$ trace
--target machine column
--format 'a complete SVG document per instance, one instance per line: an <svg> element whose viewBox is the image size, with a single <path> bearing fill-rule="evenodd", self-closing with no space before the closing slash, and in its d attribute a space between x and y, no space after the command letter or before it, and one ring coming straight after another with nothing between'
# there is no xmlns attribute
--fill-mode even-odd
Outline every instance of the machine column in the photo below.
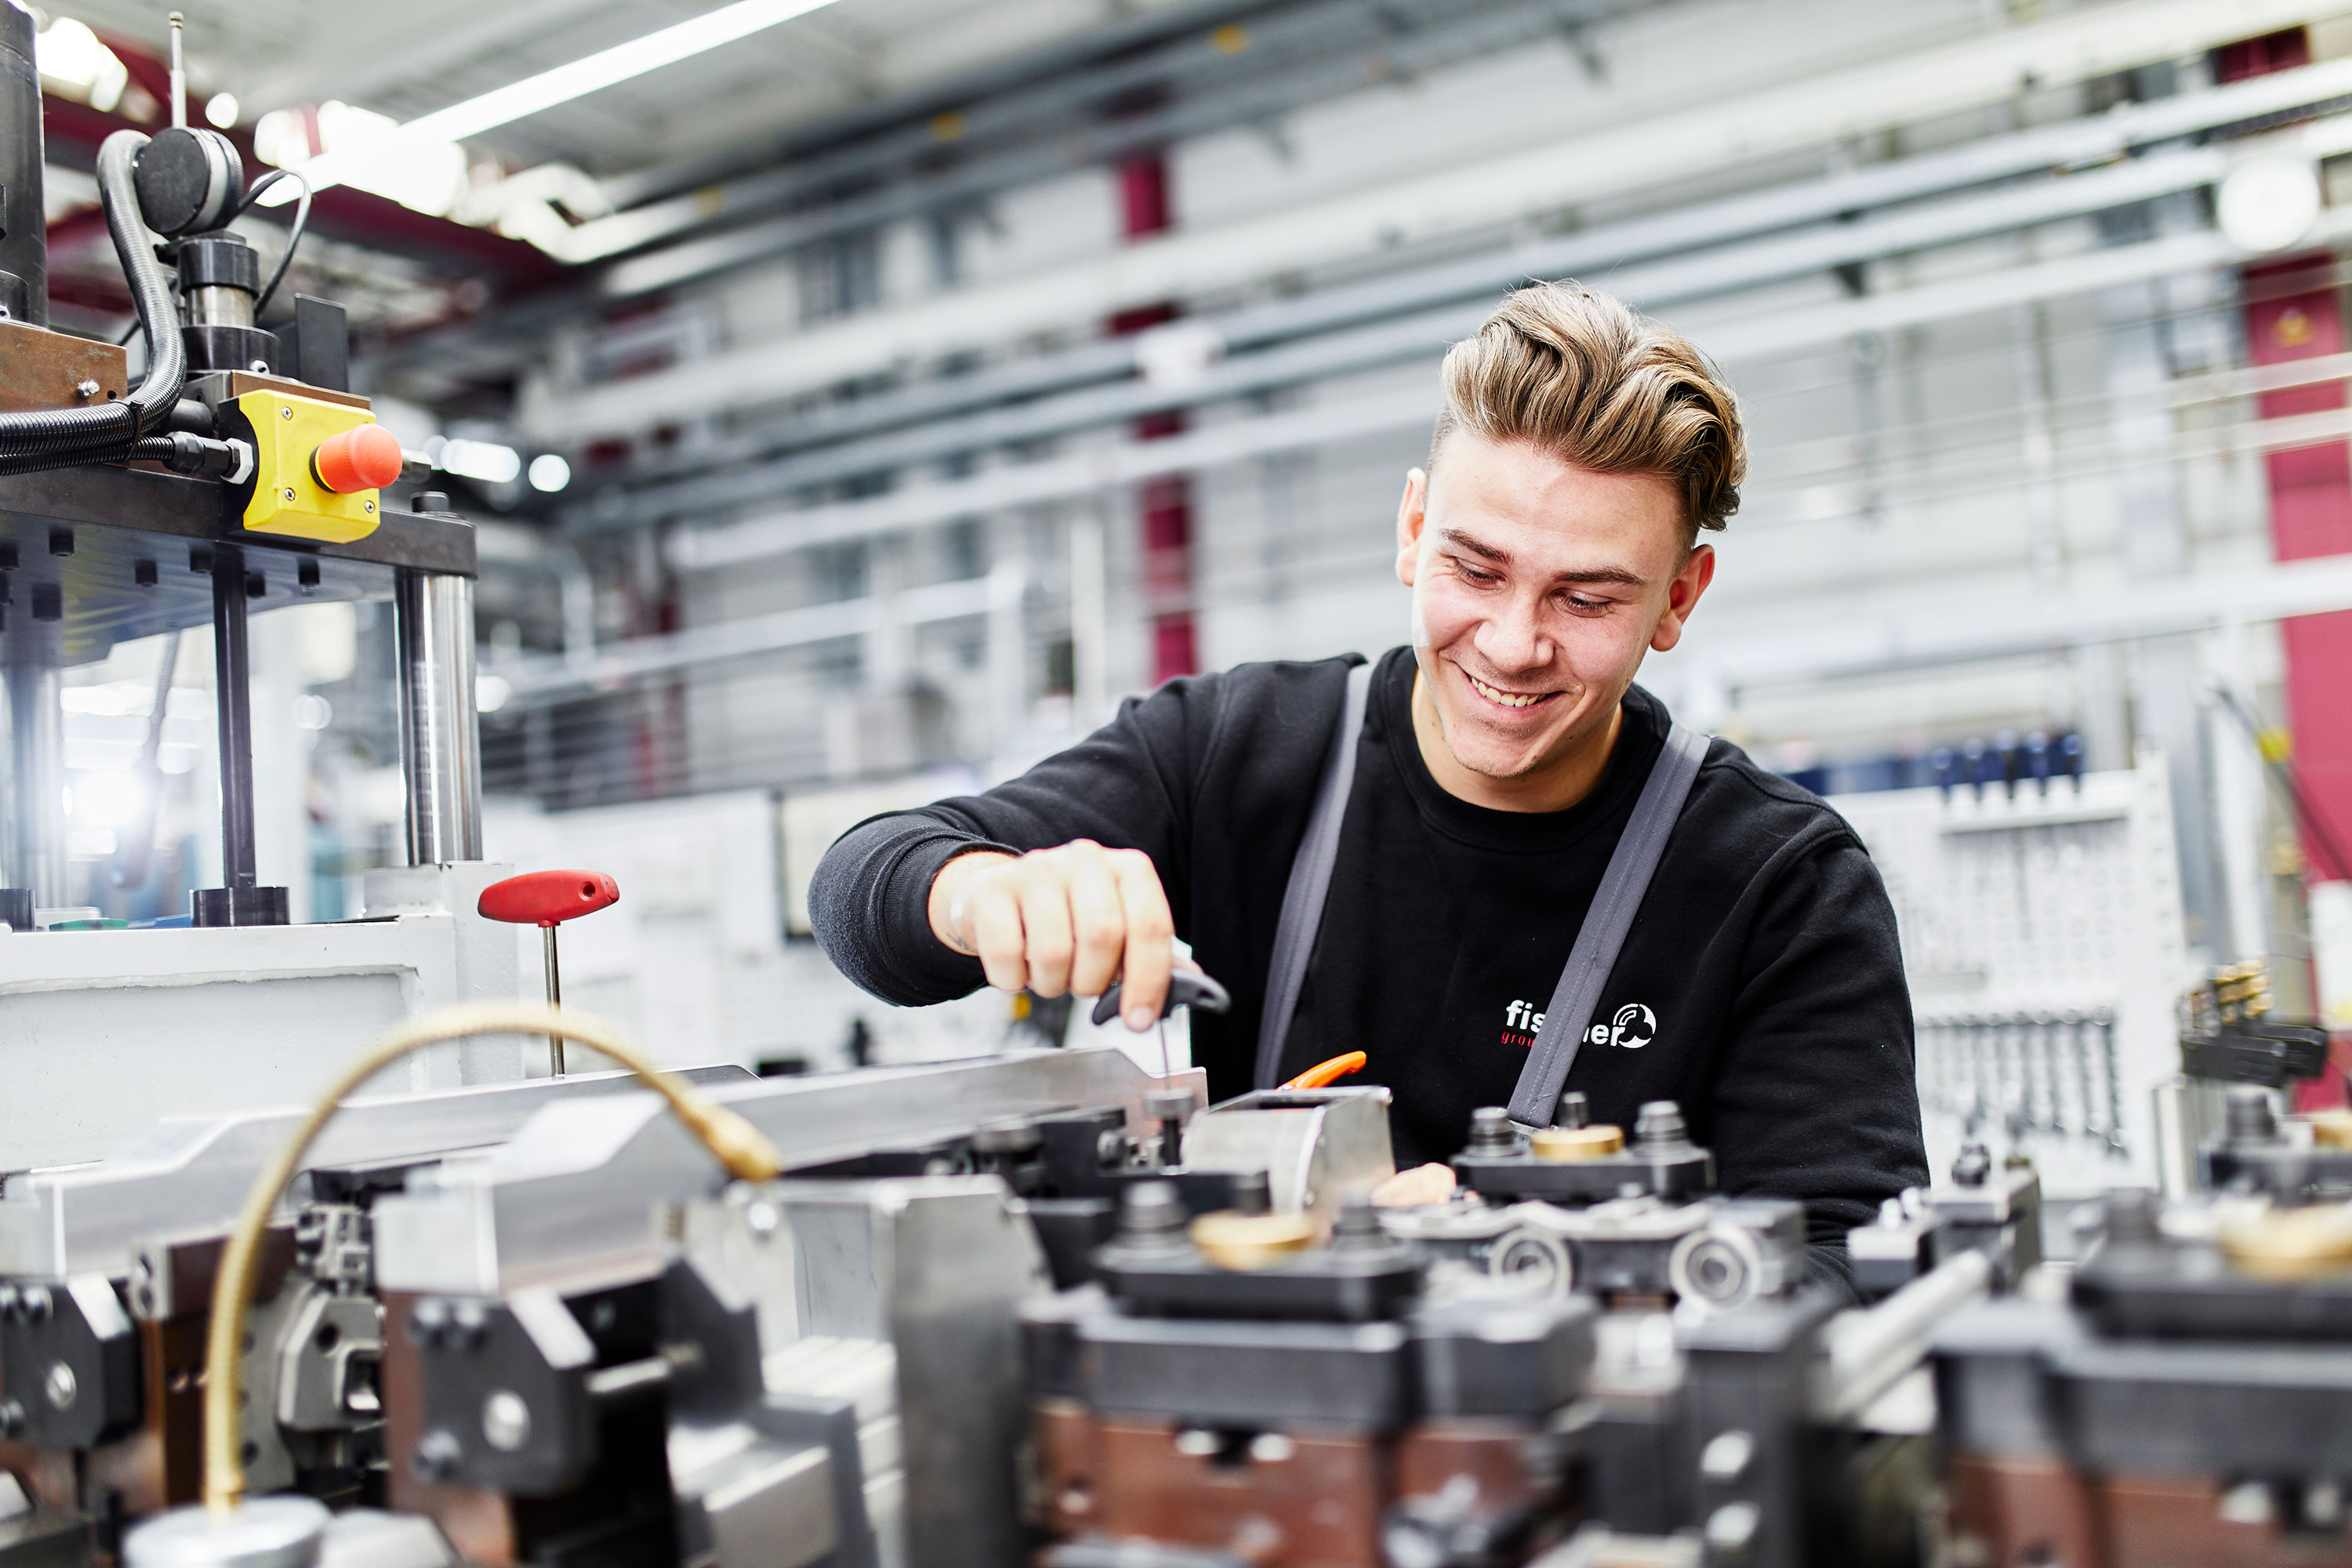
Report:
<svg viewBox="0 0 2352 1568"><path fill-rule="evenodd" d="M247 600L251 590L243 550L231 543L214 547L212 564L215 689L221 805L224 887L192 892L191 921L197 927L279 925L289 923L288 889L282 886L257 886L252 763Z"/></svg>
<svg viewBox="0 0 2352 1568"><path fill-rule="evenodd" d="M61 677L51 639L36 635L53 628L35 626L17 641L5 663L6 708L9 731L9 768L14 785L13 797L7 801L10 833L5 847L6 874L0 879L31 894L16 913L27 917L32 907L55 907L67 902L66 876Z"/></svg>
<svg viewBox="0 0 2352 1568"><path fill-rule="evenodd" d="M479 729L475 689L474 585L468 577L402 569L396 581L395 615L409 863L418 866L482 858Z"/></svg>

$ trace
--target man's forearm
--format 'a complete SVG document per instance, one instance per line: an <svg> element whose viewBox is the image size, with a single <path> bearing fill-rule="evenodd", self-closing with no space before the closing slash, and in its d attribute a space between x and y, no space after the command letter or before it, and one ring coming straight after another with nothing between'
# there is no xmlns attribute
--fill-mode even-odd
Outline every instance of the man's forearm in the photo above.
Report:
<svg viewBox="0 0 2352 1568"><path fill-rule="evenodd" d="M1002 848L930 816L910 813L878 818L853 829L830 848L810 880L810 924L835 967L869 994L897 1005L926 1005L967 994L983 982L979 962L945 945L931 929L929 899L940 869L977 852L1002 855Z"/></svg>

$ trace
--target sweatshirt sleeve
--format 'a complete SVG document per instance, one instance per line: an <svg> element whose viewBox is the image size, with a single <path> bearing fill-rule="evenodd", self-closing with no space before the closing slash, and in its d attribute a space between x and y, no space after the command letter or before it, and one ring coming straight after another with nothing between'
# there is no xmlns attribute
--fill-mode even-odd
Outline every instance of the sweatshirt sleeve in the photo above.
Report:
<svg viewBox="0 0 2352 1568"><path fill-rule="evenodd" d="M1916 1092L1912 1017L1892 904L1866 852L1842 825L1833 834L1791 848L1787 868L1769 879L1748 952L1725 1060L1717 1081L1713 1117L1721 1186L1727 1194L1801 1197L1807 1202L1809 1239L1817 1269L1851 1287L1844 1232L1872 1220L1884 1199L1927 1181Z"/></svg>
<svg viewBox="0 0 2352 1568"><path fill-rule="evenodd" d="M1191 781L1214 730L1222 678L1213 675L1169 682L1147 698L1129 700L1110 725L991 792L870 819L849 831L826 852L812 879L809 895L811 924L828 958L852 981L881 1000L901 1005L926 1005L965 995L984 983L981 963L946 948L929 929L929 890L940 868L958 855L984 847L1017 853L1088 837L1108 847L1142 849L1153 858L1181 935L1189 926L1189 898L1183 877Z"/></svg>

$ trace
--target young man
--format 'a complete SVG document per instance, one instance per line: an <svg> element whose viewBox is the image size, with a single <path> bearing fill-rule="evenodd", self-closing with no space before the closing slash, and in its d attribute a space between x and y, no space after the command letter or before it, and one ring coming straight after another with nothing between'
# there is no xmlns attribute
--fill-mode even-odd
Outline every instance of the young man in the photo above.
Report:
<svg viewBox="0 0 2352 1568"><path fill-rule="evenodd" d="M1150 1027L1166 991L1172 934L1233 994L1232 1012L1192 1019L1192 1053L1220 1099L1354 1048L1370 1055L1361 1081L1388 1085L1399 1169L1445 1160L1463 1146L1474 1108L1510 1103L1547 1006L1645 784L1667 750L1669 715L1633 680L1645 651L1672 649L1714 575L1715 552L1697 540L1735 510L1746 455L1734 397L1691 344L1612 300L1570 286L1520 290L1448 356L1429 469L1409 472L1398 514L1397 575L1412 591L1412 646L1386 653L1372 670L1327 896L1290 1026L1259 1061L1258 1037L1285 892L1338 733L1354 658L1250 665L1166 684L1081 744L988 794L868 821L831 848L811 887L814 926L836 965L884 1001L922 1005L992 985L1092 996L1119 979L1129 1026ZM1817 1256L1837 1268L1843 1232L1924 1179L1909 1008L1891 906L1863 846L1832 810L1722 741L1691 740L1697 770L1567 1075L1599 1120L1631 1126L1643 1101L1672 1099L1715 1156L1723 1191L1805 1199ZM1395 1184L1428 1198L1448 1184L1427 1171Z"/></svg>

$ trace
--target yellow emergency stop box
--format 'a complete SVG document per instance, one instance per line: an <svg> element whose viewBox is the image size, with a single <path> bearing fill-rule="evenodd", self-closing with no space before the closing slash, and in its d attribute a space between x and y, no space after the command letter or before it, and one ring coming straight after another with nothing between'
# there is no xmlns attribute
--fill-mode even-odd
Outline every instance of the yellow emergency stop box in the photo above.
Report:
<svg viewBox="0 0 2352 1568"><path fill-rule="evenodd" d="M375 421L367 410L275 391L256 390L238 395L234 404L252 430L256 457L254 489L242 518L245 529L328 542L348 542L372 534L381 521L381 495L375 489L340 494L320 485L310 465L313 452L329 437Z"/></svg>

